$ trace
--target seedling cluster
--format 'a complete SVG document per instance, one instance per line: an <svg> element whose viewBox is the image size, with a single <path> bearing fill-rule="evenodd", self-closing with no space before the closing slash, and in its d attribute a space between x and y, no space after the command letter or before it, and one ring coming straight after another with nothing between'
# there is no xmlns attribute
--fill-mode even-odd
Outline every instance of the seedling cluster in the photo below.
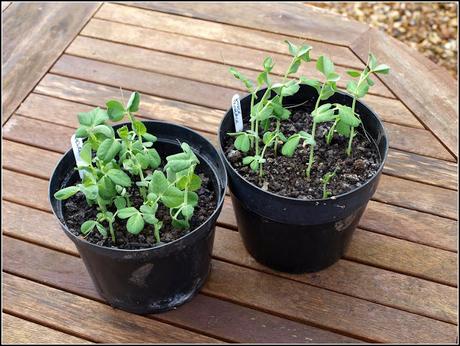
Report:
<svg viewBox="0 0 460 346"><path fill-rule="evenodd" d="M194 172L199 161L187 143L181 143L182 152L166 157L166 164L160 169L161 159L157 151L153 146L158 139L148 132L144 124L132 115L139 110L140 93L134 92L125 106L117 100L111 100L106 103L107 110L96 108L86 113L78 113L79 126L76 132L76 137L83 138L84 142L80 155L83 162L76 168L84 174L81 183L61 189L54 194L55 198L61 200L67 199L79 192L83 193L89 205L94 205L98 211L96 219L85 221L81 226L81 231L85 236L96 229L104 238L110 236L114 243L117 237L113 226L116 219L127 219L126 230L134 235L144 230L153 231L156 242L160 243L160 233L163 223L156 216L160 203L169 209L173 228L188 228L194 209L198 202L198 196L196 192L201 186L201 178ZM131 130L125 125L119 128L116 137L113 127L107 124L109 120L118 122L127 116L131 123ZM142 205L138 206L133 205L134 188L143 199Z"/></svg>
<svg viewBox="0 0 460 346"><path fill-rule="evenodd" d="M280 83L272 83L270 76L274 63L270 57L265 58L263 65L263 71L259 74L255 83L250 80L232 67L230 71L234 77L242 81L251 95L251 100L249 120L251 126L248 130L227 134L235 137L234 147L243 153L242 165L249 165L251 169L258 172L260 176L264 175L263 165L266 161L265 156L268 148L272 148L276 157L278 153L278 148L281 144L281 154L288 157L293 156L301 141L303 146L310 146L308 162L305 172L306 179L310 179L311 171L315 158L316 136L316 128L319 123L330 123L329 129L325 135L327 145L331 144L335 134L348 138L348 144L344 150L348 156L352 156L352 143L356 133L356 128L362 123L360 117L356 112L356 100L365 96L374 83L371 78L371 74L389 74L389 67L384 64L378 64L375 56L370 52L365 68L361 71L348 70L347 74L355 79L347 83L347 91L352 95L353 99L351 106L334 103L325 103L337 90L337 82L341 77L335 71L334 63L327 57L323 55L316 60L316 68L323 76L322 80L309 78L302 76L295 76L301 64L311 62L310 53L312 47L308 45L298 46L286 40L292 59ZM283 104L283 98L298 93L301 83L314 87L318 94L313 111L311 111L312 123L311 128L307 128L292 135L288 138L280 131L280 123L289 119L292 112ZM335 174L327 173L322 180L326 186ZM325 187L323 198L327 198L330 194ZM256 94L265 87L265 91L261 97Z"/></svg>

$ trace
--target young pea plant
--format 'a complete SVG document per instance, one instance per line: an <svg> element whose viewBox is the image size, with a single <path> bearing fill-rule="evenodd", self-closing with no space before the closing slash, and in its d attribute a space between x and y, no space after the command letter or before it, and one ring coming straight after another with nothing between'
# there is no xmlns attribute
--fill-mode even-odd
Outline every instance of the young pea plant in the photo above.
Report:
<svg viewBox="0 0 460 346"><path fill-rule="evenodd" d="M289 51L292 56L292 59L280 83L272 83L269 77L274 65L271 58L266 58L263 63L263 71L258 75L256 88L251 81L240 73L235 68L230 68L230 72L238 79L242 81L251 94L250 130L234 133L227 133L231 136L236 136L234 144L235 148L247 154L252 148L253 155L249 155L243 158L243 165L250 165L251 170L259 171L259 175L263 177L263 165L266 161L264 157L268 148L272 146L276 157L278 149L278 145L288 140L280 130L281 121L289 119L291 112L283 106L283 97L294 95L299 89L300 79L290 79L290 77L297 72L302 62L307 62L311 60L309 54L311 46L306 45L298 46L288 41L284 41L288 44ZM257 93L265 85L266 89L259 101ZM275 121L275 127L274 131L268 131L273 118ZM273 91L276 95L270 99ZM259 147L262 140L263 148ZM263 130L262 134L258 131Z"/></svg>
<svg viewBox="0 0 460 346"><path fill-rule="evenodd" d="M352 80L347 83L347 91L351 93L353 97L352 105L351 107L343 106L338 110L342 118L350 119L349 123L342 121L337 122L336 131L350 139L346 150L347 155L351 156L352 143L355 133L354 129L360 124L359 118L355 119L357 115L355 111L356 100L363 97L367 94L370 87L374 85L374 83L370 77L372 73L381 74L388 74L390 70L389 66L382 64L377 64L377 58L370 52L368 58L364 71L348 70L347 74L354 78L359 79L356 81Z"/></svg>
<svg viewBox="0 0 460 346"><path fill-rule="evenodd" d="M313 123L312 121L311 135L313 139L310 149L308 165L306 171L307 178L310 178L311 170L314 160L314 150L316 143L314 142L317 124L324 122L329 122L335 120L336 116L335 111L330 103L327 103L320 106L320 102L329 99L337 90L336 82L340 79L340 76L335 72L332 60L325 56L320 56L317 61L316 66L317 69L326 79L322 82L316 79L309 79L303 78L302 83L314 87L318 93L318 97L314 109L311 113Z"/></svg>
<svg viewBox="0 0 460 346"><path fill-rule="evenodd" d="M330 182L333 177L335 177L337 168L332 172L329 172L324 175L321 179L322 185L323 195L322 193L322 198L325 199L331 196L332 194L327 188L327 186Z"/></svg>
<svg viewBox="0 0 460 346"><path fill-rule="evenodd" d="M84 173L81 183L59 190L54 195L56 199L66 200L78 192L83 193L89 205L95 205L98 211L96 220L86 220L81 226L81 232L86 236L95 229L106 239L110 233L112 243L116 241L114 226L116 219L127 219L126 230L133 234L139 234L145 227L146 223L152 225L156 242L160 242L160 231L164 223L156 218L156 214L160 203L170 210L173 227L188 228L199 196L194 192L201 187L201 178L194 173L199 161L187 143L181 143L182 152L166 157L165 173L159 169L161 159L156 149L152 148L157 139L154 135L148 133L144 124L136 119L133 113L139 110L140 95L135 91L131 96L126 106L115 100L111 100L106 103L107 111L97 108L87 113L78 113L80 126L75 135L85 140L80 155L82 162L76 169ZM127 115L131 123L131 130L125 125L117 130L118 139L112 127L106 124L108 120L121 121ZM134 206L131 199L133 179L143 201L141 206Z"/></svg>

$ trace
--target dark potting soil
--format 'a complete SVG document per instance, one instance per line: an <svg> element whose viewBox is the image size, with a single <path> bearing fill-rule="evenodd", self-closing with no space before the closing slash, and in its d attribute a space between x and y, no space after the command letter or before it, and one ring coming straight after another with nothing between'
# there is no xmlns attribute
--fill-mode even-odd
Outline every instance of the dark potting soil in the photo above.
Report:
<svg viewBox="0 0 460 346"><path fill-rule="evenodd" d="M309 158L310 146L303 147L301 141L292 158L281 155L281 145L278 146L278 153L276 157L273 148L268 148L265 155L266 161L263 166L264 175L260 177L258 172L253 171L250 167L242 164L243 156L255 155L251 151L244 155L233 146L234 137L225 136L224 149L227 158L234 168L247 180L263 189L274 193L283 196L301 199L323 199L323 185L320 179L327 173L336 170L336 174L326 188L331 192L331 196L335 196L357 188L375 175L379 168L381 160L377 148L366 136L361 124L358 128L357 133L352 142L352 154L349 158L345 152L348 144L348 139L335 133L330 145L326 143L325 135L333 124L323 123L317 125L315 138L316 142L315 153L315 161L312 166L310 180L305 176ZM302 130L311 133L312 118L309 111L313 109L313 99L303 106L291 111L292 113L289 119L281 122L281 131L287 137ZM248 119L244 121L244 130L250 129L250 125ZM269 130L274 131L274 124ZM260 142L261 149L264 143Z"/></svg>
<svg viewBox="0 0 460 346"><path fill-rule="evenodd" d="M181 237L200 226L209 218L216 208L217 204L216 197L213 185L209 178L202 173L197 173L202 180L201 188L196 192L199 197L198 205L195 207L195 211L190 221L190 229L180 229L174 228L171 224L171 218L168 209L160 203L155 217L164 222L160 232L160 237L161 243L157 243L153 234L153 226L146 223L143 231L137 235L133 235L126 230L126 224L127 220L121 220L117 218L113 225L117 242L113 243L109 233L109 238L104 239L100 233L94 230L86 236L82 235L80 229L81 224L88 220L95 220L98 212L95 206L89 206L84 195L80 192L63 202L63 214L65 222L69 230L75 235L97 245L108 247L115 247L121 249L138 249L149 248L173 241ZM138 208L142 205L143 200L138 191L137 187L132 187L128 191L131 196L132 206ZM102 224L108 229L108 225L104 221ZM115 212L115 209L110 211Z"/></svg>

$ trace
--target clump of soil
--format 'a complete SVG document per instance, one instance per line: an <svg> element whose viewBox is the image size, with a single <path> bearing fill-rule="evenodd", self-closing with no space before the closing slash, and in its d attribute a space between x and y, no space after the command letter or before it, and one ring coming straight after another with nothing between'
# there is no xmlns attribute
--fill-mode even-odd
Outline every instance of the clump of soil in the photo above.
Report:
<svg viewBox="0 0 460 346"><path fill-rule="evenodd" d="M121 220L117 218L113 225L115 230L116 240L114 244L111 239L110 234L105 240L100 233L95 230L85 237L81 234L80 227L82 223L88 220L95 220L98 212L95 206L88 205L85 196L80 192L63 202L63 214L65 222L69 230L75 235L83 238L90 242L101 246L110 247L115 247L121 249L138 249L149 248L173 241L183 236L203 224L211 215L214 211L217 205L217 200L213 184L205 174L201 173L199 175L202 180L201 188L196 192L199 197L198 204L195 208L195 212L190 221L190 229L177 229L172 226L169 210L160 203L156 216L161 221L163 221L163 226L160 231L160 237L161 243L157 243L153 234L153 225L145 223L145 227L143 231L137 235L133 235L126 230L126 224L127 220ZM131 196L132 206L138 208L142 205L143 200L135 186L128 191ZM108 224L101 223L108 229ZM117 211L113 208L112 212Z"/></svg>
<svg viewBox="0 0 460 346"><path fill-rule="evenodd" d="M224 142L224 152L231 165L247 180L263 189L282 196L308 200L315 199L321 199L323 195L323 187L321 179L326 173L336 170L336 174L327 186L328 190L335 196L357 188L375 175L379 168L381 160L376 146L367 138L361 124L358 129L352 144L352 154L349 158L345 152L348 144L348 138L335 134L330 144L326 143L325 135L333 124L327 123L322 123L317 125L315 138L316 142L315 153L315 161L312 167L309 180L306 176L306 169L308 165L310 146L302 147L302 141L292 157L281 156L281 146L278 146L278 153L276 157L273 148L268 148L265 155L266 161L263 166L264 175L260 177L258 172L253 171L250 167L242 165L242 160L244 156L254 155L254 152L242 153L234 148L234 137L226 136ZM289 119L281 122L281 131L287 137L302 130L311 133L312 118L309 111L313 109L312 100L305 105L294 110ZM244 130L250 128L249 120L245 118ZM259 148L263 148L262 141ZM274 125L270 130L274 131Z"/></svg>

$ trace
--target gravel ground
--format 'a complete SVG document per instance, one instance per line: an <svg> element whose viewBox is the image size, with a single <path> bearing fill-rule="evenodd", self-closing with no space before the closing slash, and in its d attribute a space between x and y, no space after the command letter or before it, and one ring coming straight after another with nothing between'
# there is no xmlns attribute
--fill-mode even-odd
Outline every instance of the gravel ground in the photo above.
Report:
<svg viewBox="0 0 460 346"><path fill-rule="evenodd" d="M457 56L458 6L456 2L433 3L396 2L388 3L345 2L341 3L310 3L305 4L320 7L334 13L363 22L381 30L412 47L418 50L431 60L443 66L451 73L453 77L457 79Z"/></svg>

